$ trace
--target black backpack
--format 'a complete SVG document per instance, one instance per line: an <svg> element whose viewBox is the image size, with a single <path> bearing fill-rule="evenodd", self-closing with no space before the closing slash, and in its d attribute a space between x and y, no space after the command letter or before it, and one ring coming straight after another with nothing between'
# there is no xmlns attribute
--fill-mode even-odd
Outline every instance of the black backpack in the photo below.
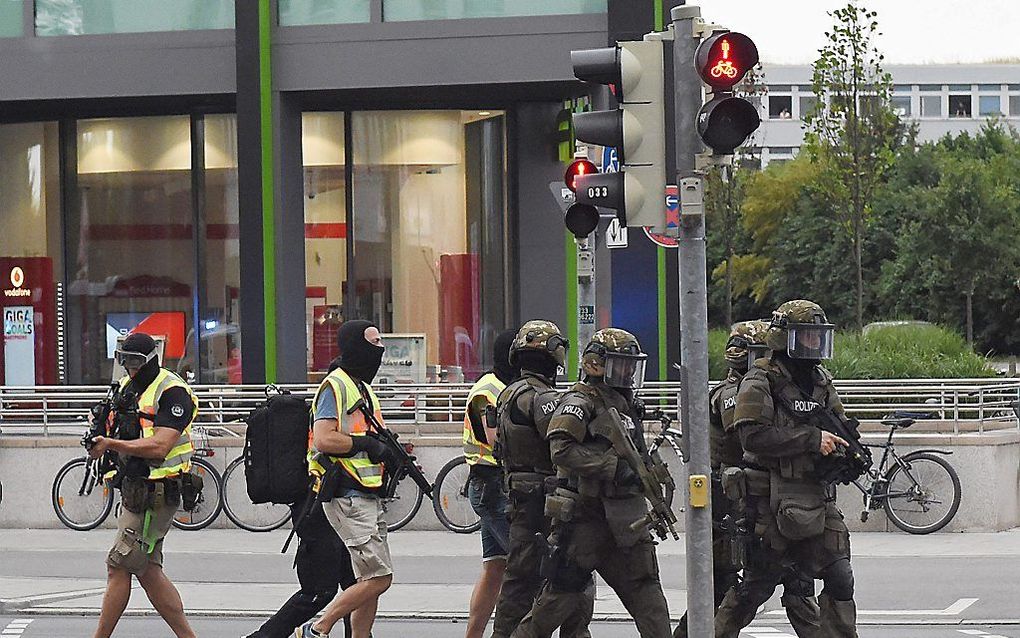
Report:
<svg viewBox="0 0 1020 638"><path fill-rule="evenodd" d="M243 454L248 495L253 504L267 503L291 504L305 500L309 487L307 453L309 426L309 407L307 401L288 392L269 387L266 395L275 390L279 393L270 396L246 417L247 430Z"/></svg>

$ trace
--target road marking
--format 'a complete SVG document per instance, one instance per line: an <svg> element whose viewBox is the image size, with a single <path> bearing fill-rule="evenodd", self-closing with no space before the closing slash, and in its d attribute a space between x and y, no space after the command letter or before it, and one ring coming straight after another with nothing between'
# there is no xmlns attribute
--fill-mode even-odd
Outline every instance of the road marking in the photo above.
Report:
<svg viewBox="0 0 1020 638"><path fill-rule="evenodd" d="M979 636L982 638L1008 638L1001 635L987 633L981 630L956 630L960 633L973 636Z"/></svg>
<svg viewBox="0 0 1020 638"><path fill-rule="evenodd" d="M26 603L36 603L50 601L57 601L105 593L106 589L104 588L95 588L45 594L14 598L0 599L0 603L5 605Z"/></svg>
<svg viewBox="0 0 1020 638"><path fill-rule="evenodd" d="M741 631L741 635L746 635L755 638L798 638L794 635L786 632L774 627L769 627L764 626L760 627L752 627L746 628Z"/></svg>
<svg viewBox="0 0 1020 638"><path fill-rule="evenodd" d="M33 619L14 619L0 632L0 636L21 636L25 630L33 621Z"/></svg>
<svg viewBox="0 0 1020 638"><path fill-rule="evenodd" d="M947 608L940 610L858 610L856 615L887 616L954 616L960 614L979 600L978 598L966 598L959 599ZM785 614L785 609L779 609L766 612L766 615L776 615Z"/></svg>

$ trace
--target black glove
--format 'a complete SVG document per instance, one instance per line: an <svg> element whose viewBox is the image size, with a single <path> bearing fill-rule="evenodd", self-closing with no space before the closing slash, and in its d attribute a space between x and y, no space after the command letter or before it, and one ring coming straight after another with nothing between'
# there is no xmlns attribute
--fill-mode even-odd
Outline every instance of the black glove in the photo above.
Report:
<svg viewBox="0 0 1020 638"><path fill-rule="evenodd" d="M367 452L369 459L372 463L383 463L392 466L397 464L398 460L394 452L388 448L385 444L371 436L352 436L352 455L361 452Z"/></svg>
<svg viewBox="0 0 1020 638"><path fill-rule="evenodd" d="M637 486L641 486L641 479L637 472L623 459L618 459L614 480L614 484L618 487Z"/></svg>
<svg viewBox="0 0 1020 638"><path fill-rule="evenodd" d="M646 416L646 407L644 401L639 397L635 396L631 403L631 408L635 418L639 421L645 420Z"/></svg>

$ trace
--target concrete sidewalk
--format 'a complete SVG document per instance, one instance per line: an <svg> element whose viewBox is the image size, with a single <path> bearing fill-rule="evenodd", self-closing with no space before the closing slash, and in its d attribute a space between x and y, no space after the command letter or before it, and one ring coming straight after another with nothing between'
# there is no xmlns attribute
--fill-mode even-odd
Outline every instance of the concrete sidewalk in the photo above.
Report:
<svg viewBox="0 0 1020 638"><path fill-rule="evenodd" d="M0 611L41 614L94 614L98 612L105 583L100 565L114 534L110 529L85 533L48 529L44 530L0 530ZM416 559L435 559L439 565L466 567L479 559L479 535L459 535L447 532L400 531L389 535L396 568L395 584L380 601L380 616L392 618L464 618L472 586L464 581L447 584L401 582L401 562ZM1000 557L1020 555L1020 530L996 533L938 534L927 536L881 533L858 533L853 535L854 555L860 557ZM199 573L176 579L190 614L209 616L269 616L296 590L292 575L284 569L275 582L251 582L240 569L232 582L209 582ZM230 557L241 561L281 561L280 550L286 536L285 529L263 535L230 529L193 532L174 531L168 539L168 556L187 555L199 561ZM41 566L49 560L64 561L68 552L86 556L96 563L95 577L79 578L34 577L10 573L5 555L24 557L26 553ZM595 615L601 619L615 620L629 617L610 587L600 586ZM660 562L672 569L682 569L684 542L659 543ZM143 615L154 613L144 595L137 591L130 602L129 613ZM666 597L681 609L685 593L684 589L666 588Z"/></svg>

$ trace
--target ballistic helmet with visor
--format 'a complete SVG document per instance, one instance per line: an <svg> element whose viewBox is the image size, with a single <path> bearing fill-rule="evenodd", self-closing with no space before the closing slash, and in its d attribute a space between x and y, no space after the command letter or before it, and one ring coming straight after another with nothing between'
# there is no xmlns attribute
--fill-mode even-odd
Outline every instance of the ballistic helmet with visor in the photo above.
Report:
<svg viewBox="0 0 1020 638"><path fill-rule="evenodd" d="M116 348L114 354L115 361L125 369L138 369L157 357L157 350L155 341L150 335L143 333L131 333Z"/></svg>
<svg viewBox="0 0 1020 638"><path fill-rule="evenodd" d="M786 352L791 359L818 360L831 359L833 351L834 325L829 323L822 308L813 302L806 300L787 301L774 311L766 341L769 348L776 352Z"/></svg>
<svg viewBox="0 0 1020 638"><path fill-rule="evenodd" d="M555 323L545 320L532 320L525 323L518 332L510 349L509 358L511 365L517 366L517 354L524 350L533 350L545 353L554 359L559 366L565 367L566 353L569 348L569 342L562 334Z"/></svg>
<svg viewBox="0 0 1020 638"><path fill-rule="evenodd" d="M604 366L604 381L608 386L623 388L641 388L644 382L647 354L643 353L636 337L627 331L616 328L606 328L596 332L585 349L583 362Z"/></svg>
<svg viewBox="0 0 1020 638"><path fill-rule="evenodd" d="M753 320L735 323L732 327L730 335L726 344L725 357L728 366L733 369L746 371L754 364L755 360L763 356L767 348L765 340L770 324L767 320Z"/></svg>

